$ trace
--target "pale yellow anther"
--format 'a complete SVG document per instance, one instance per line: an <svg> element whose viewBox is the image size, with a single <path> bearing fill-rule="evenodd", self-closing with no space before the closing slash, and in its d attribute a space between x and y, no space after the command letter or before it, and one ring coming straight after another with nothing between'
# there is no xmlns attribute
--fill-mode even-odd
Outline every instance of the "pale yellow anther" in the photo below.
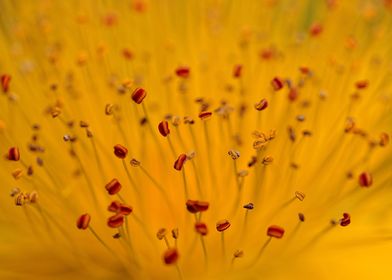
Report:
<svg viewBox="0 0 392 280"><path fill-rule="evenodd" d="M162 229L159 229L156 235L159 240L162 240L167 234L167 230L164 228L160 228Z"/></svg>
<svg viewBox="0 0 392 280"><path fill-rule="evenodd" d="M17 187L15 187L11 189L10 196L13 197L20 193L22 191Z"/></svg>
<svg viewBox="0 0 392 280"><path fill-rule="evenodd" d="M135 167L139 167L141 163L139 163L141 162L133 158L130 162L131 166Z"/></svg>
<svg viewBox="0 0 392 280"><path fill-rule="evenodd" d="M181 122L181 118L178 116L172 116L171 121L173 126L179 126Z"/></svg>
<svg viewBox="0 0 392 280"><path fill-rule="evenodd" d="M253 142L253 148L257 150L261 150L262 149L266 146L267 142L263 140L257 140Z"/></svg>
<svg viewBox="0 0 392 280"><path fill-rule="evenodd" d="M303 201L305 198L305 194L301 192L297 191L295 192L295 196L298 200Z"/></svg>
<svg viewBox="0 0 392 280"><path fill-rule="evenodd" d="M54 118L58 117L61 113L61 109L59 107L55 107L53 108L52 108L50 113L53 118Z"/></svg>
<svg viewBox="0 0 392 280"><path fill-rule="evenodd" d="M16 169L11 173L14 179L17 180L21 178L23 174L23 170L19 168Z"/></svg>
<svg viewBox="0 0 392 280"><path fill-rule="evenodd" d="M240 170L237 175L239 176L237 177L245 177L250 173L246 170Z"/></svg>
<svg viewBox="0 0 392 280"><path fill-rule="evenodd" d="M32 203L36 203L38 200L38 195L37 191L32 191L29 196L29 202Z"/></svg>
<svg viewBox="0 0 392 280"><path fill-rule="evenodd" d="M239 258L243 257L244 253L242 250L238 250L238 248L234 253L234 255L233 253L234 258Z"/></svg>
<svg viewBox="0 0 392 280"><path fill-rule="evenodd" d="M19 206L23 206L26 202L26 194L25 194L21 192L22 193L17 194L15 198L15 205Z"/></svg>
<svg viewBox="0 0 392 280"><path fill-rule="evenodd" d="M273 161L273 157L271 156L265 156L262 161L263 166L264 165L268 165L272 163Z"/></svg>
<svg viewBox="0 0 392 280"><path fill-rule="evenodd" d="M187 153L187 160L192 160L196 155L195 151L191 151Z"/></svg>
<svg viewBox="0 0 392 280"><path fill-rule="evenodd" d="M276 130L270 130L268 134L267 140L268 139L270 141L274 139L275 139L276 135Z"/></svg>
<svg viewBox="0 0 392 280"><path fill-rule="evenodd" d="M233 150L229 150L228 153L231 157L234 161L235 160L239 158L240 156L240 152L232 149Z"/></svg>
<svg viewBox="0 0 392 280"><path fill-rule="evenodd" d="M115 105L113 104L106 104L105 109L105 114L108 115L112 115L114 112Z"/></svg>

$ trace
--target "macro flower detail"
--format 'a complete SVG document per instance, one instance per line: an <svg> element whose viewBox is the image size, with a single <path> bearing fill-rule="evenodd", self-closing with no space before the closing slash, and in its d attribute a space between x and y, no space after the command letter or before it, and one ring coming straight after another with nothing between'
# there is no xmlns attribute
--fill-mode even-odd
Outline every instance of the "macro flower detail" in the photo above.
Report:
<svg viewBox="0 0 392 280"><path fill-rule="evenodd" d="M0 142L1 156L0 279L76 280L81 279L229 279L391 279L390 260L392 229L391 201L392 193L392 51L392 0L240 0L117 0L68 0L4 1L0 3Z"/></svg>

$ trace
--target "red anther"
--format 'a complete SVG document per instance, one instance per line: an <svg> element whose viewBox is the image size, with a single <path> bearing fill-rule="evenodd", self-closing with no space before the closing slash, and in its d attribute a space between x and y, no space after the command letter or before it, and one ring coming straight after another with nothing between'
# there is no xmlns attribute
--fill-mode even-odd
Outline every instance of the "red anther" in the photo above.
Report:
<svg viewBox="0 0 392 280"><path fill-rule="evenodd" d="M20 153L18 148L16 147L11 147L8 152L7 158L9 159L7 160L15 161L19 161L20 157Z"/></svg>
<svg viewBox="0 0 392 280"><path fill-rule="evenodd" d="M117 214L108 218L107 223L108 226L112 228L117 228L123 225L124 221L124 215L119 213L120 214Z"/></svg>
<svg viewBox="0 0 392 280"><path fill-rule="evenodd" d="M299 67L299 69L302 74L309 75L311 73L309 68L307 67Z"/></svg>
<svg viewBox="0 0 392 280"><path fill-rule="evenodd" d="M269 227L268 227L267 231L267 235L271 237L278 238L280 238L279 239L283 237L285 230L279 226L273 225Z"/></svg>
<svg viewBox="0 0 392 280"><path fill-rule="evenodd" d="M274 49L270 48L269 49L265 49L261 50L259 54L261 59L265 60L269 60L273 58L275 54L275 53Z"/></svg>
<svg viewBox="0 0 392 280"><path fill-rule="evenodd" d="M142 88L136 88L133 92L131 96L132 99L135 103L139 104L143 101L147 94L145 90Z"/></svg>
<svg viewBox="0 0 392 280"><path fill-rule="evenodd" d="M188 78L190 75L190 71L189 67L178 67L175 72L178 77L184 78Z"/></svg>
<svg viewBox="0 0 392 280"><path fill-rule="evenodd" d="M113 195L119 192L122 186L118 180L114 178L108 183L107 183L105 187L109 194L112 195Z"/></svg>
<svg viewBox="0 0 392 280"><path fill-rule="evenodd" d="M127 48L125 48L122 50L122 54L125 59L130 60L133 58L133 54L132 51Z"/></svg>
<svg viewBox="0 0 392 280"><path fill-rule="evenodd" d="M77 220L76 225L78 229L84 230L88 228L90 223L91 217L88 213L81 215Z"/></svg>
<svg viewBox="0 0 392 280"><path fill-rule="evenodd" d="M195 228L196 232L202 235L203 236L207 235L208 231L207 225L205 223L201 222L196 222L195 224Z"/></svg>
<svg viewBox="0 0 392 280"><path fill-rule="evenodd" d="M277 91L283 88L283 84L284 85L282 80L280 78L276 77L271 81L271 85L274 91Z"/></svg>
<svg viewBox="0 0 392 280"><path fill-rule="evenodd" d="M359 175L358 179L359 185L362 187L370 187L372 185L373 181L371 174L368 172L363 172Z"/></svg>
<svg viewBox="0 0 392 280"><path fill-rule="evenodd" d="M176 248L170 248L166 250L163 256L163 257L165 264L169 265L174 264L176 263L179 257L179 256L178 252Z"/></svg>
<svg viewBox="0 0 392 280"><path fill-rule="evenodd" d="M204 201L188 200L187 200L186 204L187 210L191 213L195 213L202 212L208 210L209 206L209 203Z"/></svg>
<svg viewBox="0 0 392 280"><path fill-rule="evenodd" d="M118 210L119 214L126 215L128 215L132 213L133 212L133 208L132 207L125 204L120 204L120 206Z"/></svg>
<svg viewBox="0 0 392 280"><path fill-rule="evenodd" d="M234 66L233 75L234 78L238 78L241 77L242 73L243 66L239 64L240 65L236 65Z"/></svg>
<svg viewBox="0 0 392 280"><path fill-rule="evenodd" d="M304 222L305 221L305 217L303 213L298 213L298 217L301 222Z"/></svg>
<svg viewBox="0 0 392 280"><path fill-rule="evenodd" d="M9 89L9 85L11 80L11 76L7 74L3 74L2 76L1 74L1 83L2 89L4 93L7 93Z"/></svg>
<svg viewBox="0 0 392 280"><path fill-rule="evenodd" d="M187 159L187 158L186 154L180 154L178 158L175 162L174 165L174 169L179 170L177 171L181 171L185 162Z"/></svg>
<svg viewBox="0 0 392 280"><path fill-rule="evenodd" d="M118 213L120 209L121 205L121 202L117 201L112 201L110 205L108 207L108 211Z"/></svg>
<svg viewBox="0 0 392 280"><path fill-rule="evenodd" d="M342 226L346 226L350 224L351 222L350 215L347 213L343 213L343 217L340 221L340 225Z"/></svg>
<svg viewBox="0 0 392 280"><path fill-rule="evenodd" d="M212 113L213 112L205 111L200 113L199 114L199 118L202 120L206 120L211 117Z"/></svg>
<svg viewBox="0 0 392 280"><path fill-rule="evenodd" d="M292 87L292 89L291 87L288 94L288 98L291 102L295 102L293 101L297 100L298 96L298 90L296 88Z"/></svg>
<svg viewBox="0 0 392 280"><path fill-rule="evenodd" d="M119 144L118 144L114 146L114 153L118 158L122 159L126 158L128 151L128 149L123 146Z"/></svg>
<svg viewBox="0 0 392 280"><path fill-rule="evenodd" d="M268 101L264 98L259 102L254 105L256 106L254 106L256 110L260 111L265 110L268 106Z"/></svg>
<svg viewBox="0 0 392 280"><path fill-rule="evenodd" d="M382 134L381 132L380 138L379 145L383 147L387 146L389 142L389 135L387 133L383 132Z"/></svg>
<svg viewBox="0 0 392 280"><path fill-rule="evenodd" d="M158 126L158 129L161 135L165 137L170 134L170 131L168 122L165 120L163 121L161 121Z"/></svg>
<svg viewBox="0 0 392 280"><path fill-rule="evenodd" d="M311 26L309 31L311 36L315 37L319 35L323 30L323 29L322 25L318 23L313 23L315 24L311 24L313 25Z"/></svg>
<svg viewBox="0 0 392 280"><path fill-rule="evenodd" d="M222 220L217 222L216 227L217 231L222 232L229 228L231 224L230 223L228 220Z"/></svg>
<svg viewBox="0 0 392 280"><path fill-rule="evenodd" d="M367 80L363 80L361 81L357 81L355 84L355 85L357 89L364 89L368 87L369 83Z"/></svg>

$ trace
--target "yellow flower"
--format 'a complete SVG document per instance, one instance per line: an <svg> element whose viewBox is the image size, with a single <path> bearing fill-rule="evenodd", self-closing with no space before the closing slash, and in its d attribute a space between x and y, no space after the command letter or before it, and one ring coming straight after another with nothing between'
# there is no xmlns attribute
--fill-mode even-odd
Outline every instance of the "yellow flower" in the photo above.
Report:
<svg viewBox="0 0 392 280"><path fill-rule="evenodd" d="M391 215L392 156L389 141L392 130L391 42L392 10L391 1L366 0L350 1L279 0L243 1L215 0L43 1L1 1L0 64L0 146L4 157L1 164L0 279L390 279Z"/></svg>

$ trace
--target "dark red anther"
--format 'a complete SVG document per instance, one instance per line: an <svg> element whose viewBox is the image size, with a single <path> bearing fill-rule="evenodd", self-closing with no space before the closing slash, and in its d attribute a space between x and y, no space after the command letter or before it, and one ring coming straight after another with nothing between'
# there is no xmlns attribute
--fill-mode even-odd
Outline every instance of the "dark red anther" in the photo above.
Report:
<svg viewBox="0 0 392 280"><path fill-rule="evenodd" d="M362 187L369 187L371 186L373 182L372 175L368 172L363 172L359 175L358 179L359 185Z"/></svg>
<svg viewBox="0 0 392 280"><path fill-rule="evenodd" d="M180 67L178 68L177 68L175 72L178 77L185 78L189 78L190 74L190 70L189 67Z"/></svg>
<svg viewBox="0 0 392 280"><path fill-rule="evenodd" d="M114 178L108 183L107 183L105 187L109 194L112 195L113 195L119 192L122 186L118 180Z"/></svg>
<svg viewBox="0 0 392 280"><path fill-rule="evenodd" d="M84 230L88 228L90 223L91 217L88 213L81 215L77 220L76 225L78 229Z"/></svg>
<svg viewBox="0 0 392 280"><path fill-rule="evenodd" d="M364 89L368 87L369 82L367 80L363 80L361 81L357 81L355 84L356 88L359 89Z"/></svg>
<svg viewBox="0 0 392 280"><path fill-rule="evenodd" d="M187 209L189 212L194 214L195 213L202 212L208 210L209 206L209 203L205 201L189 200L187 200L186 205Z"/></svg>
<svg viewBox="0 0 392 280"><path fill-rule="evenodd" d="M158 129L161 135L165 137L170 134L170 131L168 122L165 120L163 121L161 121L158 126Z"/></svg>
<svg viewBox="0 0 392 280"><path fill-rule="evenodd" d="M179 256L178 252L176 248L168 248L165 252L163 256L163 261L164 259L165 264L169 265L174 264L176 263L179 257Z"/></svg>
<svg viewBox="0 0 392 280"><path fill-rule="evenodd" d="M346 226L350 224L351 222L351 216L347 213L343 213L343 217L340 221L340 225L342 226Z"/></svg>
<svg viewBox="0 0 392 280"><path fill-rule="evenodd" d="M181 171L185 162L187 159L187 158L186 154L180 154L178 158L175 162L174 165L174 169L179 170L177 171Z"/></svg>
<svg viewBox="0 0 392 280"><path fill-rule="evenodd" d="M250 203L246 204L242 207L248 210L250 210L254 209L254 204L253 203Z"/></svg>
<svg viewBox="0 0 392 280"><path fill-rule="evenodd" d="M309 75L311 73L309 68L307 67L299 67L300 72L305 75Z"/></svg>
<svg viewBox="0 0 392 280"><path fill-rule="evenodd" d="M222 220L217 222L216 227L217 231L222 232L228 229L230 226L231 225L229 221L227 220Z"/></svg>
<svg viewBox="0 0 392 280"><path fill-rule="evenodd" d="M236 65L234 66L233 75L234 78L240 78L242 74L242 69L243 69L242 65L238 64L240 65Z"/></svg>
<svg viewBox="0 0 392 280"><path fill-rule="evenodd" d="M122 214L116 214L116 215L109 217L107 221L107 225L112 228L117 228L123 225L124 221L124 215Z"/></svg>
<svg viewBox="0 0 392 280"><path fill-rule="evenodd" d="M273 225L269 227L268 227L267 231L267 235L271 237L277 238L279 239L283 237L285 231L284 230L284 229L278 226L274 225Z"/></svg>
<svg viewBox="0 0 392 280"><path fill-rule="evenodd" d="M7 160L15 161L19 161L20 159L20 153L18 148L16 147L11 147L8 152L7 158L9 159Z"/></svg>
<svg viewBox="0 0 392 280"><path fill-rule="evenodd" d="M108 211L118 213L120 209L121 205L121 202L117 201L112 201L110 205L108 207Z"/></svg>
<svg viewBox="0 0 392 280"><path fill-rule="evenodd" d="M114 146L114 153L117 157L121 159L125 159L127 155L128 151L128 149L123 146L119 144L118 144Z"/></svg>
<svg viewBox="0 0 392 280"><path fill-rule="evenodd" d="M1 74L1 83L2 89L4 93L7 93L9 89L9 85L11 80L11 76L7 74L3 74L2 76Z"/></svg>
<svg viewBox="0 0 392 280"><path fill-rule="evenodd" d="M131 206L124 204L120 204L120 206L118 210L119 214L126 215L128 215L132 213L133 212L133 208Z"/></svg>
<svg viewBox="0 0 392 280"><path fill-rule="evenodd" d="M139 104L143 101L147 94L145 90L142 88L136 88L133 92L131 96L132 99L135 103Z"/></svg>
<svg viewBox="0 0 392 280"><path fill-rule="evenodd" d="M199 114L199 118L202 120L206 120L211 117L212 113L213 112L205 111L200 113Z"/></svg>
<svg viewBox="0 0 392 280"><path fill-rule="evenodd" d="M281 79L277 77L276 77L271 81L271 85L274 91L277 91L282 89L284 84L283 83L282 79Z"/></svg>
<svg viewBox="0 0 392 280"><path fill-rule="evenodd" d="M196 232L202 235L203 236L207 235L208 231L207 225L205 223L201 222L196 222L195 224L195 228Z"/></svg>

